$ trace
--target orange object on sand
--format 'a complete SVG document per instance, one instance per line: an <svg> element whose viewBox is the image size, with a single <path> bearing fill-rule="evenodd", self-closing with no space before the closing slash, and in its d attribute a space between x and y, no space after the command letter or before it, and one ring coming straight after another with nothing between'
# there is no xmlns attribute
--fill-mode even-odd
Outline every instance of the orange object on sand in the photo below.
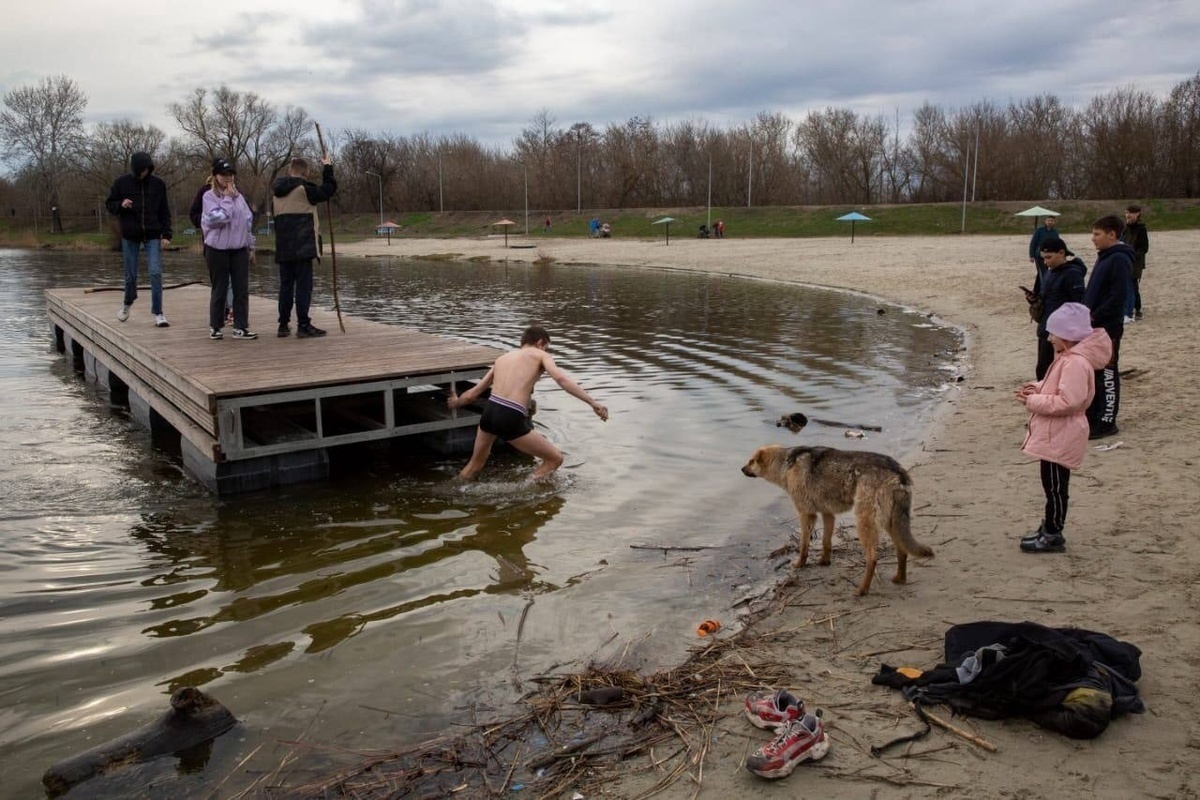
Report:
<svg viewBox="0 0 1200 800"><path fill-rule="evenodd" d="M923 671L919 669L911 667L899 667L896 671L907 678L914 679L919 678L923 673Z"/></svg>
<svg viewBox="0 0 1200 800"><path fill-rule="evenodd" d="M700 624L697 629L697 634L700 638L716 632L721 628L721 623L715 620L709 619Z"/></svg>

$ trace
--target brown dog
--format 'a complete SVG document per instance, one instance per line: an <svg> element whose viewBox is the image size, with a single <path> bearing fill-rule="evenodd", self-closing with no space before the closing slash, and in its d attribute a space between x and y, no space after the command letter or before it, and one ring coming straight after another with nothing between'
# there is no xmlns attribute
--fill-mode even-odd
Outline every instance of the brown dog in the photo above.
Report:
<svg viewBox="0 0 1200 800"><path fill-rule="evenodd" d="M794 567L803 567L807 561L810 539L818 514L822 514L824 527L820 565L830 565L834 515L855 508L858 537L866 555L866 572L855 594L862 596L869 592L877 561L878 530L881 525L888 531L895 546L898 564L893 583L906 583L907 556L932 557L933 551L913 538L910 528L911 481L906 471L894 459L879 453L801 446L791 448L774 445L759 448L741 470L745 476L762 478L781 487L789 494L799 514L800 528L800 551Z"/></svg>

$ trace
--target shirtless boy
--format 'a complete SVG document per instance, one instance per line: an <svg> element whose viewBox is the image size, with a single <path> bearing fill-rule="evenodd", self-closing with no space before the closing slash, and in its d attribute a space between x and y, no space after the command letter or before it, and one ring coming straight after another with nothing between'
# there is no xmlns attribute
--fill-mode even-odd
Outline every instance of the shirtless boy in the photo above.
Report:
<svg viewBox="0 0 1200 800"><path fill-rule="evenodd" d="M485 376L472 388L459 397L452 384L447 404L451 410L471 404L488 388L492 390L480 419L471 459L458 475L463 479L472 479L480 472L487 460L496 438L500 438L522 452L542 460L530 478L536 480L548 476L562 465L563 454L542 435L534 431L527 411L535 384L543 373L548 374L567 392L589 405L601 420L607 421L608 409L597 403L556 364L548 352L550 336L542 326L530 326L522 335L520 348L500 356Z"/></svg>

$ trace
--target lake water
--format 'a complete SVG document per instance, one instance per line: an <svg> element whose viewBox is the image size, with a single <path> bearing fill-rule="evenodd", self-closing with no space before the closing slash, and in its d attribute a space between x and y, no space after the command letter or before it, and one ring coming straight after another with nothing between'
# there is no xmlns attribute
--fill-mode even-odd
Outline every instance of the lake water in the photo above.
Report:
<svg viewBox="0 0 1200 800"><path fill-rule="evenodd" d="M173 688L197 684L223 701L244 723L216 742L205 768L194 771L169 758L91 782L70 796L121 797L149 790L180 796L235 792L278 764L289 738L351 748L387 748L466 719L486 718L531 687L527 679L554 667L573 669L628 649L625 665L649 669L679 661L705 617L736 624L735 602L778 577L768 553L786 543L795 515L781 491L738 472L754 446L778 441L873 449L901 456L915 446L956 366L960 337L920 315L858 296L735 278L640 269L338 259L343 312L506 349L531 321L548 326L559 363L611 412L608 424L545 378L537 389L539 429L566 451L566 467L547 485L525 484L531 464L511 452L496 454L478 483L463 486L452 479L466 458L401 456L380 448L335 453L333 480L219 501L184 473L176 444L155 440L53 350L42 289L119 283L119 255L0 251L0 382L5 410L0 429L0 795L37 797L41 773L54 762L129 731L161 713ZM782 413L883 426L864 441L847 440L841 427L812 424L799 436L773 425ZM167 283L204 278L198 255L167 254ZM253 270L251 291L274 295L275 271L267 264ZM330 304L330 285L320 277L315 304ZM633 544L710 548L668 553ZM272 336L275 320L260 319L251 326ZM146 292L129 325L149 313Z"/></svg>

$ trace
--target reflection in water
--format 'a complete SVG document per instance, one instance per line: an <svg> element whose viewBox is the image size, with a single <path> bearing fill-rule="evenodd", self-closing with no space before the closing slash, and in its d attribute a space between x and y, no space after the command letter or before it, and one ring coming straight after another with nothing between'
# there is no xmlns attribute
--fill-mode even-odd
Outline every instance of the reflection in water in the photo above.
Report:
<svg viewBox="0 0 1200 800"><path fill-rule="evenodd" d="M215 626L248 623L290 607L341 608L335 599L362 587L407 585L409 575L420 575L442 562L452 563L464 554L483 554L495 560L492 568L441 592L417 580L410 591L391 594L394 601L376 608L333 611L327 616L309 614L307 624L289 633L275 629L276 642L251 644L237 660L225 666L193 669L159 682L167 690L211 682L227 671L250 673L300 651L313 655L335 646L371 625L436 604L487 594L553 591L558 586L537 579L539 570L531 564L523 549L536 539L537 531L560 512L566 500L555 493L554 483L497 485L479 484L432 492L410 517L325 522L303 529L291 526L282 507L274 515L281 530L257 533L239 524L240 504L222 506L211 529L184 536L170 524L142 522L129 532L150 552L162 557L163 570L140 581L143 587L164 587L171 591L148 599L150 610L168 612L164 619L141 630L149 638L192 636Z"/></svg>
<svg viewBox="0 0 1200 800"><path fill-rule="evenodd" d="M118 282L119 257L0 252L0 312L13 323L0 331L0 378L11 408L0 425L0 686L0 784L17 796L30 795L47 764L144 722L175 687L203 684L245 721L240 737L217 740L209 769L183 778L146 764L135 775L144 783L186 780L178 794L205 794L259 745L300 735L320 708L322 742L365 748L456 723L465 709L510 701L514 691L499 674L531 674L590 655L616 632L672 657L690 642L695 620L716 615L750 584L770 576L766 554L786 539L791 513L776 492L747 487L738 469L756 445L796 440L773 423L785 411L878 424L885 430L859 446L835 430L805 429L805 443L864 447L899 454L919 440L921 417L931 409L957 340L922 317L852 296L715 276L615 269L349 260L340 265L342 307L357 315L501 348L512 347L531 320L550 327L555 355L613 414L605 426L548 380L539 385L537 426L566 452L566 467L551 484L525 484L529 464L509 450L497 450L480 483L464 485L452 479L464 461L411 452L401 443L335 452L334 480L222 501L183 475L177 448L144 432L51 349L40 291L47 287ZM641 542L720 545L695 557L689 570L663 569L661 555L628 547ZM171 254L166 266L171 282L203 277L199 256ZM274 292L274 270L260 267L251 279L253 292ZM97 796L129 794L120 782Z"/></svg>

